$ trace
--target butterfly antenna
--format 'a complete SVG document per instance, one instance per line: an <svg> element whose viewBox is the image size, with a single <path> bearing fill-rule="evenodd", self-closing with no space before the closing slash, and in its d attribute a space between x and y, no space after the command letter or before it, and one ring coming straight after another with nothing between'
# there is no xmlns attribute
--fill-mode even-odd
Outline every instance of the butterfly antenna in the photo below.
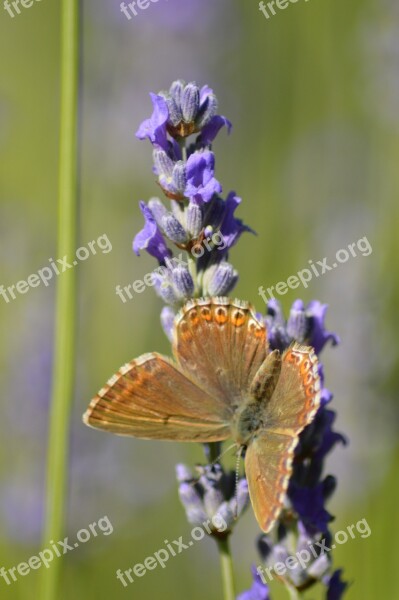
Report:
<svg viewBox="0 0 399 600"><path fill-rule="evenodd" d="M234 443L231 445L218 456L215 460L210 463L210 466L212 466L220 461L221 458L228 452L233 448L237 446L237 445L238 444Z"/></svg>
<svg viewBox="0 0 399 600"><path fill-rule="evenodd" d="M235 482L235 494L236 504L234 517L236 521L238 518L238 491L239 473L239 469L242 453L243 448L244 450L244 446L240 446L238 449L236 461Z"/></svg>

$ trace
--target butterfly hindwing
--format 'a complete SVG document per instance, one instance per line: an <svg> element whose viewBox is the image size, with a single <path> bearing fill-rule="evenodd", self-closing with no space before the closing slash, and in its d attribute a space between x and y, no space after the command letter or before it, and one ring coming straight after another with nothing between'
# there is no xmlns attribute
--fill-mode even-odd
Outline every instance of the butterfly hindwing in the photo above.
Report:
<svg viewBox="0 0 399 600"><path fill-rule="evenodd" d="M212 397L187 377L167 358L155 353L144 355L122 367L99 392L92 401L84 416L84 422L91 426L124 435L128 435L148 439L207 442L223 440L230 435L229 420L230 416L223 403Z"/></svg>
<svg viewBox="0 0 399 600"><path fill-rule="evenodd" d="M285 496L291 471L292 458L297 441L295 437L269 431L263 431L255 438L247 448L245 460L245 468L251 501L256 518L261 529L266 533L272 528L279 515Z"/></svg>
<svg viewBox="0 0 399 600"><path fill-rule="evenodd" d="M251 500L257 520L263 531L268 532L278 517L283 503L292 470L292 461L299 434L313 419L320 405L320 383L316 356L312 348L294 343L282 356L280 373L274 390L265 407L264 428L257 432L248 446L246 454L245 465Z"/></svg>
<svg viewBox="0 0 399 600"><path fill-rule="evenodd" d="M270 401L267 406L267 419L273 428L277 422L279 429L292 431L292 435L298 435L313 419L320 405L320 380L318 372L318 361L313 348L294 343L283 355L280 374Z"/></svg>

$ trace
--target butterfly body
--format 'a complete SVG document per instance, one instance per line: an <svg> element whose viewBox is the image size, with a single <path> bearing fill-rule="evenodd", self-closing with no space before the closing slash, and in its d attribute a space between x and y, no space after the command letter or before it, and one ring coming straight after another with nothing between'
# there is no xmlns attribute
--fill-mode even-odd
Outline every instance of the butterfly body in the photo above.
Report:
<svg viewBox="0 0 399 600"><path fill-rule="evenodd" d="M275 521L281 508L288 484L294 451L300 432L313 418L320 404L320 383L317 366L317 359L312 348L295 344L282 355L277 350L269 352L265 327L248 303L226 298L206 298L188 301L175 320L173 348L174 361L155 353L146 354L122 367L107 383L92 401L83 418L86 424L115 433L149 439L203 442L222 441L232 437L239 447L246 447L245 465L251 500L259 524L264 531L268 531Z"/></svg>
<svg viewBox="0 0 399 600"><path fill-rule="evenodd" d="M250 388L248 397L244 399L241 406L237 409L232 430L232 436L239 446L248 446L258 433L263 430L268 424L268 414L267 407L276 386L281 369L281 356L279 351L275 350L266 357L255 376Z"/></svg>

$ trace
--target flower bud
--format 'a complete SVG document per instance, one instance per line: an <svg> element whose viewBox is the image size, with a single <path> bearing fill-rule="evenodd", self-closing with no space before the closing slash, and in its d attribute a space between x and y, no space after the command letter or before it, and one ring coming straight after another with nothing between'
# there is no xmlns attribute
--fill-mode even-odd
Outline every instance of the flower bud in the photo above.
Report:
<svg viewBox="0 0 399 600"><path fill-rule="evenodd" d="M160 177L170 178L172 175L174 163L164 150L158 148L153 150L153 157L156 173Z"/></svg>
<svg viewBox="0 0 399 600"><path fill-rule="evenodd" d="M208 271L204 276L204 287L206 281L207 293L211 296L223 296L228 294L238 281L238 274L231 264L223 261L218 264L211 266Z"/></svg>
<svg viewBox="0 0 399 600"><path fill-rule="evenodd" d="M183 195L186 187L187 178L186 177L186 167L184 161L178 161L175 165L173 169L172 178L172 183L177 193Z"/></svg>
<svg viewBox="0 0 399 600"><path fill-rule="evenodd" d="M165 306L162 310L160 315L161 325L164 331L170 342L174 341L173 340L173 333L175 314L174 310L169 306Z"/></svg>
<svg viewBox="0 0 399 600"><path fill-rule="evenodd" d="M182 118L182 114L180 106L174 99L174 98L168 95L165 98L169 113L169 121L173 126L177 126L181 122Z"/></svg>
<svg viewBox="0 0 399 600"><path fill-rule="evenodd" d="M162 219L168 212L166 208L163 204L158 198L154 197L149 200L148 205L151 211L158 226L162 229Z"/></svg>
<svg viewBox="0 0 399 600"><path fill-rule="evenodd" d="M196 124L199 129L207 125L214 115L216 115L218 107L218 103L215 94L211 93L207 97L201 106L198 114L196 120Z"/></svg>
<svg viewBox="0 0 399 600"><path fill-rule="evenodd" d="M188 237L186 232L181 224L177 218L171 213L168 213L162 217L162 224L161 226L167 237L173 242L177 244L183 244L188 241Z"/></svg>
<svg viewBox="0 0 399 600"><path fill-rule="evenodd" d="M181 101L181 105L183 117L183 120L187 123L194 121L196 116L197 116L200 104L200 91L197 85L193 82L187 84L184 90Z"/></svg>
<svg viewBox="0 0 399 600"><path fill-rule="evenodd" d="M186 223L187 229L190 234L193 238L197 238L201 231L203 222L202 211L200 206L191 202L190 203L186 210Z"/></svg>
<svg viewBox="0 0 399 600"><path fill-rule="evenodd" d="M172 83L170 88L169 93L171 97L175 102L178 107L180 107L183 93L186 84L185 84L184 80L177 80Z"/></svg>
<svg viewBox="0 0 399 600"><path fill-rule="evenodd" d="M308 321L305 312L304 303L300 300L298 300L293 303L287 323L287 327L286 330L289 337L302 344L305 340L308 327Z"/></svg>
<svg viewBox="0 0 399 600"><path fill-rule="evenodd" d="M172 269L172 280L177 294L180 299L184 300L192 297L194 290L194 283L191 275L187 267L183 265L179 265Z"/></svg>
<svg viewBox="0 0 399 600"><path fill-rule="evenodd" d="M160 267L152 273L155 291L165 303L173 305L178 302L178 298L176 294L175 289L172 282L170 270L165 267Z"/></svg>

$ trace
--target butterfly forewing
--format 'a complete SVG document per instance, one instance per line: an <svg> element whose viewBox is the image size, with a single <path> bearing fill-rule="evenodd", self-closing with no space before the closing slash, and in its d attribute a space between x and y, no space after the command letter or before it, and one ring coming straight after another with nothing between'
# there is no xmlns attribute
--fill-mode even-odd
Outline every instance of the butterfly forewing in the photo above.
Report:
<svg viewBox="0 0 399 600"><path fill-rule="evenodd" d="M224 440L230 435L229 419L231 418L225 404L210 396L180 371L168 358L153 353L144 355L121 368L92 401L84 416L84 422L89 425L119 434L151 439L206 442Z"/></svg>
<svg viewBox="0 0 399 600"><path fill-rule="evenodd" d="M214 397L223 398L228 406L235 408L245 399L251 382L267 353L266 331L264 325L259 322L249 304L241 301L231 301L226 298L212 298L214 299L194 300L188 302L177 317L173 352L183 371L204 384L209 393Z"/></svg>

